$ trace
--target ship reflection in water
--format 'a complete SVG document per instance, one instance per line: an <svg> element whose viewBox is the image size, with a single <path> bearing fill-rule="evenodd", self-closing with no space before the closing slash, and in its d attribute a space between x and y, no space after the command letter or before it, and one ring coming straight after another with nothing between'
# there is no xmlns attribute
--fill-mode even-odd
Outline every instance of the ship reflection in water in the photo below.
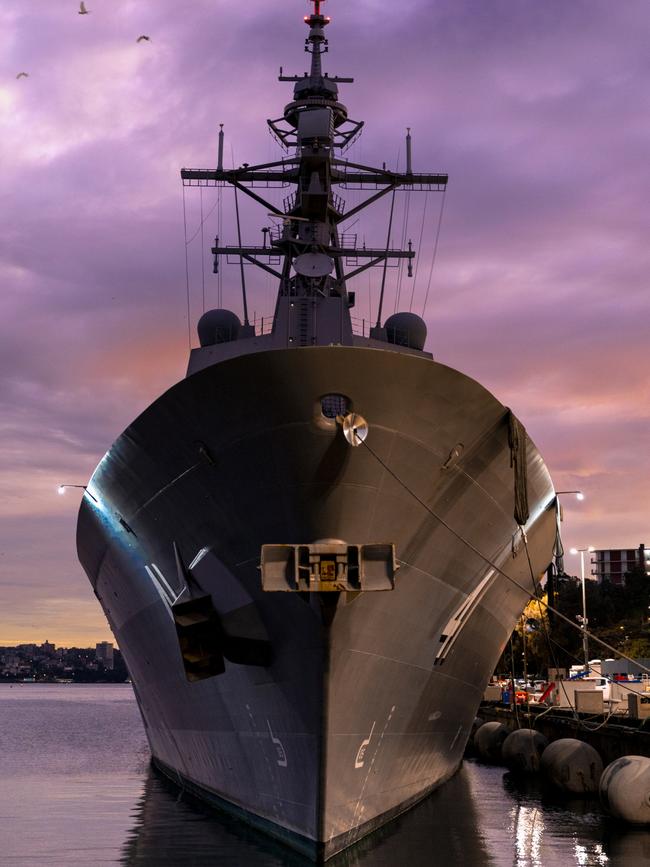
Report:
<svg viewBox="0 0 650 867"><path fill-rule="evenodd" d="M536 780L521 782L501 769L467 761L455 777L418 806L326 863L330 867L433 867L440 865L459 867L567 867L572 864L578 867L633 867L650 862L650 831L621 828L603 817L596 803L550 799ZM145 782L144 793L133 814L136 821L122 852L122 865L170 865L200 867L241 867L306 867L311 863L229 817L207 810L151 771Z"/></svg>

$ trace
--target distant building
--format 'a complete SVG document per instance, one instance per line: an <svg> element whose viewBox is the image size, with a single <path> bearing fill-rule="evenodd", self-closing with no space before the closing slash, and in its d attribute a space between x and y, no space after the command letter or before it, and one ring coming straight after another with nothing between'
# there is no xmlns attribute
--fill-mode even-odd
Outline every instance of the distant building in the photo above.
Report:
<svg viewBox="0 0 650 867"><path fill-rule="evenodd" d="M113 655L114 651L113 644L109 642L101 642L96 644L95 653L95 658L105 669L112 670L114 665L114 659Z"/></svg>
<svg viewBox="0 0 650 867"><path fill-rule="evenodd" d="M40 649L44 654L49 656L53 655L56 649L56 645L46 640L40 647Z"/></svg>
<svg viewBox="0 0 650 867"><path fill-rule="evenodd" d="M596 550L592 552L591 563L592 567L591 573L600 583L604 580L622 586L625 582L625 574L635 569L642 569L650 577L650 549L646 549L643 543L636 549L614 549Z"/></svg>

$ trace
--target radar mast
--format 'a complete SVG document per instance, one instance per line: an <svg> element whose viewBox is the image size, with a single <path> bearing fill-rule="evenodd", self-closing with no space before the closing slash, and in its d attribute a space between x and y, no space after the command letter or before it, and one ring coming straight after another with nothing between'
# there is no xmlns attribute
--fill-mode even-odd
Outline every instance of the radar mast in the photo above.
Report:
<svg viewBox="0 0 650 867"><path fill-rule="evenodd" d="M406 250L382 246L358 246L356 236L339 235L338 226L387 194L399 190L445 190L448 175L440 173L413 173L410 158L404 173L359 164L345 159L342 155L361 134L364 122L350 119L345 105L339 101L338 84L353 84L353 78L331 76L323 70L322 56L329 51L324 29L332 20L321 12L322 0L309 0L314 10L303 18L309 29L304 48L311 57L310 70L302 75L284 75L280 68L279 81L293 83L293 99L285 106L282 116L267 121L270 131L286 155L282 160L258 165L245 164L227 171L221 164L216 170L184 169L180 173L185 186L230 186L257 201L278 222L265 235L264 246L223 246L217 238L212 250L217 264L221 256L232 256L253 264L274 275L279 282L274 328L281 310L281 298L314 299L319 304L325 299L339 299L349 320L348 308L354 305L354 293L347 290L348 283L365 270L392 260L408 260L410 277L412 261L416 254L409 242ZM318 343L315 324L316 312L313 306L298 340L290 337L289 342L301 344ZM260 188L274 188L294 186L296 190L286 197L281 209L260 195ZM368 197L349 209L336 189L369 191ZM345 262L356 264L346 272ZM406 144L410 156L410 131Z"/></svg>

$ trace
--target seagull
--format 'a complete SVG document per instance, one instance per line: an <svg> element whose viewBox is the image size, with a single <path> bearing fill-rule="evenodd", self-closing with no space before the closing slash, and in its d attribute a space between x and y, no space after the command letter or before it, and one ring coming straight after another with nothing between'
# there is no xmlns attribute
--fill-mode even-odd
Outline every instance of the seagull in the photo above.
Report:
<svg viewBox="0 0 650 867"><path fill-rule="evenodd" d="M80 8L78 14L82 15L89 14L89 10L86 9L85 3L81 0L80 4Z"/></svg>
<svg viewBox="0 0 650 867"><path fill-rule="evenodd" d="M24 72L21 72L16 75L16 79L19 79L23 77L28 77L28 73Z"/></svg>
<svg viewBox="0 0 650 867"><path fill-rule="evenodd" d="M145 35L142 35L138 37L136 41L139 43L143 41L151 41L149 36Z"/></svg>

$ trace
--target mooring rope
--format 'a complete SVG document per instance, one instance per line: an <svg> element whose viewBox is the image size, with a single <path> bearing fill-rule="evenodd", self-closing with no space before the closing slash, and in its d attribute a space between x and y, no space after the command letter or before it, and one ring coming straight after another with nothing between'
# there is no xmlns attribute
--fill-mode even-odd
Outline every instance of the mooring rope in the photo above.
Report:
<svg viewBox="0 0 650 867"><path fill-rule="evenodd" d="M411 496L438 522L467 547L471 550L489 566L529 597L531 596L530 590L514 578L508 574L487 556L480 551L473 543L453 528L439 515L435 512L393 471L369 445L366 438L360 442L385 470ZM587 630L585 630L588 637L603 647L620 657L632 663L650 674L650 669L637 661L633 659ZM568 617L547 602L540 599L539 602L570 626L582 634L583 630ZM526 551L528 551L526 542Z"/></svg>
<svg viewBox="0 0 650 867"><path fill-rule="evenodd" d="M527 434L523 425L509 409L508 411L508 441L510 449L510 465L513 469L514 483L514 520L521 529L527 523L529 516L528 494L527 487Z"/></svg>

